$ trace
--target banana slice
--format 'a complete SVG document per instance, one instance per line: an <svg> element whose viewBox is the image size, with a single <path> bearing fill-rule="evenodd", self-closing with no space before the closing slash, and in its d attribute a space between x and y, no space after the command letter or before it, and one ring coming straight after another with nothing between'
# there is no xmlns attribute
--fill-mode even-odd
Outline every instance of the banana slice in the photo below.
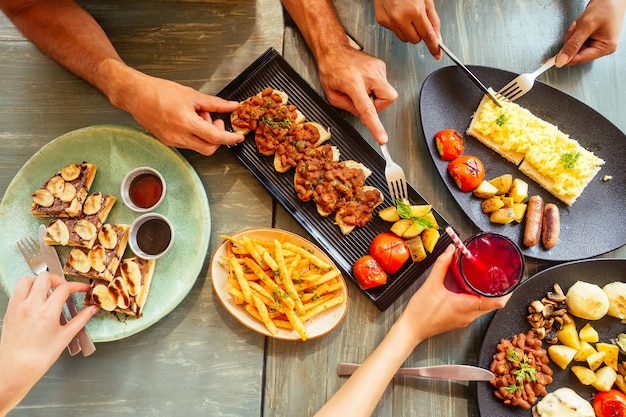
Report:
<svg viewBox="0 0 626 417"><path fill-rule="evenodd" d="M77 196L71 201L70 205L65 211L69 217L76 217L80 215L82 210L82 205L81 201Z"/></svg>
<svg viewBox="0 0 626 417"><path fill-rule="evenodd" d="M76 189L73 184L69 183L65 183L61 196L59 197L61 201L66 202L70 202L75 198L76 194L77 194Z"/></svg>
<svg viewBox="0 0 626 417"><path fill-rule="evenodd" d="M112 295L114 300L116 300L116 305L124 310L130 306L130 298L127 287L123 278L118 276L109 284L109 291Z"/></svg>
<svg viewBox="0 0 626 417"><path fill-rule="evenodd" d="M66 181L71 181L79 177L81 171L79 167L74 163L71 164L62 168L61 173L62 178Z"/></svg>
<svg viewBox="0 0 626 417"><path fill-rule="evenodd" d="M40 189L36 191L32 195L34 203L42 207L51 207L53 204L55 199L53 194L49 190L45 189Z"/></svg>
<svg viewBox="0 0 626 417"><path fill-rule="evenodd" d="M89 221L85 219L81 219L76 223L74 227L74 231L79 235L82 240L88 241L92 240L97 235L97 229L95 225Z"/></svg>
<svg viewBox="0 0 626 417"><path fill-rule="evenodd" d="M118 237L115 229L111 224L107 224L103 226L98 234L98 239L103 248L109 249L113 249L117 246Z"/></svg>
<svg viewBox="0 0 626 417"><path fill-rule="evenodd" d="M69 237L70 235L69 230L66 224L62 221L57 219L50 223L47 229L47 233L52 240L58 244L63 245L67 245L69 241Z"/></svg>
<svg viewBox="0 0 626 417"><path fill-rule="evenodd" d="M90 249L88 255L87 255L90 266L97 272L101 272L105 271L106 267L106 251L104 247L100 245L96 245Z"/></svg>
<svg viewBox="0 0 626 417"><path fill-rule="evenodd" d="M129 261L121 263L121 273L126 282L129 294L133 296L136 296L141 283L142 274L139 265L134 261Z"/></svg>
<svg viewBox="0 0 626 417"><path fill-rule="evenodd" d="M65 186L65 182L62 177L61 177L57 175L51 178L46 185L46 189L48 189L55 197L59 198L62 196Z"/></svg>
<svg viewBox="0 0 626 417"><path fill-rule="evenodd" d="M103 309L107 311L112 311L116 308L117 304L111 295L107 286L103 284L99 284L94 287L92 291L92 297L95 303Z"/></svg>
<svg viewBox="0 0 626 417"><path fill-rule="evenodd" d="M84 214L89 215L96 214L100 209L102 207L103 197L102 193L97 192L87 197L83 206L83 210Z"/></svg>
<svg viewBox="0 0 626 417"><path fill-rule="evenodd" d="M77 271L83 273L87 273L91 269L91 265L87 255L81 250L75 247L70 253L68 258L68 262L71 266L73 268Z"/></svg>

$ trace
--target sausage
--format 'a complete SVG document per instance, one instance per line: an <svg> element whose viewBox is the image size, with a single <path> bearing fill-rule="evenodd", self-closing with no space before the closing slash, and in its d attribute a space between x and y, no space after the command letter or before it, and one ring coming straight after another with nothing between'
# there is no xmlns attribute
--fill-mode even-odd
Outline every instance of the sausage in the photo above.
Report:
<svg viewBox="0 0 626 417"><path fill-rule="evenodd" d="M560 232L560 215L558 207L554 203L549 203L545 205L543 216L542 233L541 242L546 249L550 249L556 245L558 241Z"/></svg>
<svg viewBox="0 0 626 417"><path fill-rule="evenodd" d="M542 221L544 210L544 202L541 196L536 195L530 197L528 201L526 213L525 226L523 237L523 242L525 246L530 247L537 245L541 241L543 221Z"/></svg>

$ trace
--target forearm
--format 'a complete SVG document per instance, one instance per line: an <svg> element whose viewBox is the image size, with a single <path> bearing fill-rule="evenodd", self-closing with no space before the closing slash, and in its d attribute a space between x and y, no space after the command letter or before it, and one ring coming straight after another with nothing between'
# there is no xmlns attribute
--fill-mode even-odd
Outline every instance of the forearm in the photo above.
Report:
<svg viewBox="0 0 626 417"><path fill-rule="evenodd" d="M20 366L13 363L6 363L1 356L0 359L0 417L3 417L17 405L27 394L34 384L27 383L24 379L23 375L16 375L11 372L12 367L18 367Z"/></svg>
<svg viewBox="0 0 626 417"><path fill-rule="evenodd" d="M0 0L3 10L21 32L43 52L76 75L82 78L103 92L115 106L116 94L121 89L120 85L123 80L127 81L137 75L129 67L125 65L103 30L90 14L83 9L72 0L38 0L27 2L20 0Z"/></svg>
<svg viewBox="0 0 626 417"><path fill-rule="evenodd" d="M392 378L397 370L404 362L418 344L423 340L421 336L414 335L406 320L401 317L392 327L383 340L367 359L363 362L361 366L325 405L316 415L316 417L344 415L349 415L355 417L370 416L374 410Z"/></svg>
<svg viewBox="0 0 626 417"><path fill-rule="evenodd" d="M331 0L282 0L283 4L295 22L312 52L318 62L326 55L330 55L340 48L350 47L349 40L343 27L339 21L335 10Z"/></svg>

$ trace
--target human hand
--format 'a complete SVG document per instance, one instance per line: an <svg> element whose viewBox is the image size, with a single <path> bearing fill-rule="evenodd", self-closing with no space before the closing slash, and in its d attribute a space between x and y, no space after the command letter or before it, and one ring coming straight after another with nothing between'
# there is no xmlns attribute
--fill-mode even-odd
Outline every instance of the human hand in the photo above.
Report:
<svg viewBox="0 0 626 417"><path fill-rule="evenodd" d="M410 300L401 318L406 321L416 344L429 337L455 329L465 327L479 317L493 310L504 307L512 294L497 298L483 297L472 294L451 292L444 285L444 280L453 257L455 249L453 245L449 245L445 252L436 260L429 275L424 283Z"/></svg>
<svg viewBox="0 0 626 417"><path fill-rule="evenodd" d="M378 116L378 112L382 111L397 99L399 93L387 82L385 62L348 46L336 48L333 54L326 54L318 60L320 80L329 101L334 106L348 111L360 119L365 126L369 129L375 140L381 144L386 143L388 139L387 134Z"/></svg>
<svg viewBox="0 0 626 417"><path fill-rule="evenodd" d="M54 363L72 339L100 309L96 306L87 307L65 325L61 325L59 320L64 303L70 293L87 291L90 287L88 283L68 282L59 276L44 272L35 277L23 277L18 280L13 294L9 300L3 323L0 339L0 416L4 410L6 398L17 404ZM55 289L49 296L50 288Z"/></svg>
<svg viewBox="0 0 626 417"><path fill-rule="evenodd" d="M374 0L374 9L377 22L384 27L393 31L401 41L416 44L423 40L431 53L438 61L441 57L441 52L438 44L438 40L440 36L440 20L436 11L433 0Z"/></svg>
<svg viewBox="0 0 626 417"><path fill-rule="evenodd" d="M124 93L117 93L116 98L110 98L113 104L131 113L135 120L164 144L170 146L194 150L206 156L212 155L221 145L231 145L244 141L244 135L226 131L223 121L219 119L214 121L211 119L210 112L229 113L237 108L239 103L203 94L193 89L168 80L150 76L131 69L126 69L132 73L134 89L124 89Z"/></svg>
<svg viewBox="0 0 626 417"><path fill-rule="evenodd" d="M556 64L557 69L567 64L572 65L588 62L603 56L611 54L617 50L618 43L626 7L626 0L590 0L584 11L571 25L564 36L564 45L557 55Z"/></svg>

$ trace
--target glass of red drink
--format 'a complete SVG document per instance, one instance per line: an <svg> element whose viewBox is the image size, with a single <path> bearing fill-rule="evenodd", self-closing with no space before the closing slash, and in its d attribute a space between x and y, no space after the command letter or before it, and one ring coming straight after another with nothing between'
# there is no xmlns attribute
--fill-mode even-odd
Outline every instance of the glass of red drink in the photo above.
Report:
<svg viewBox="0 0 626 417"><path fill-rule="evenodd" d="M460 249L456 251L448 271L445 283L448 289L455 292L466 292L488 297L499 297L510 293L521 282L525 264L523 255L519 247L507 237L496 233L484 232L472 236L464 242L471 256L464 255Z"/></svg>

